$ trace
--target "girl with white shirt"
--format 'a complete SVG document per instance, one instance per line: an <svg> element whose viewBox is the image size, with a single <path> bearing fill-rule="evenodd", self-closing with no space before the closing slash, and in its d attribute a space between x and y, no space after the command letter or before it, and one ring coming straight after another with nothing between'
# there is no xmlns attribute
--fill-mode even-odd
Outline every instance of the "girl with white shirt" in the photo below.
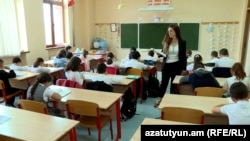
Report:
<svg viewBox="0 0 250 141"><path fill-rule="evenodd" d="M88 51L84 49L82 53L82 56L80 57L82 62L84 63L84 68L85 66L84 71L90 71L90 60L93 60L94 58L88 55L90 53Z"/></svg>
<svg viewBox="0 0 250 141"><path fill-rule="evenodd" d="M44 63L44 59L40 57L38 57L34 63L30 70L32 72L40 73L41 72L50 72L50 69L43 67Z"/></svg>
<svg viewBox="0 0 250 141"><path fill-rule="evenodd" d="M248 91L250 91L250 80L247 76L246 78L246 74L241 63L238 62L236 63L232 66L231 71L232 77L227 78L227 79L224 84L223 88L227 90L229 92L229 90L232 84L236 82L240 82L244 83L247 87ZM228 94L223 96L228 97L230 96L230 93L229 93Z"/></svg>
<svg viewBox="0 0 250 141"><path fill-rule="evenodd" d="M113 53L111 52L110 51L107 55L107 61L104 63L108 66L117 67L118 68L120 64L118 61L115 61L115 57Z"/></svg>
<svg viewBox="0 0 250 141"><path fill-rule="evenodd" d="M84 83L84 78L82 74L81 73L82 67L81 63L81 59L79 57L75 56L71 58L68 63L65 69L65 74L67 79L70 80L74 81L81 85L82 87Z"/></svg>

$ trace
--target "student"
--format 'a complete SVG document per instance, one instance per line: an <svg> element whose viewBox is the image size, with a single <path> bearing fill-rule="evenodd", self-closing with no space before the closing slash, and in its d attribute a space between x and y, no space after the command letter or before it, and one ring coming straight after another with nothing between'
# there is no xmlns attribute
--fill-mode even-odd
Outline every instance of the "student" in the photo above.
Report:
<svg viewBox="0 0 250 141"><path fill-rule="evenodd" d="M193 73L194 68L193 70L194 67L195 62L196 63L200 63L198 62L202 63L203 61L203 59L201 55L197 54L195 55L194 55L193 59L193 63L189 64L186 68L186 69L188 72L189 73Z"/></svg>
<svg viewBox="0 0 250 141"><path fill-rule="evenodd" d="M29 71L29 67L26 66L22 66L21 58L17 56L13 58L12 61L13 65L12 63L10 66L9 65L10 69L17 71Z"/></svg>
<svg viewBox="0 0 250 141"><path fill-rule="evenodd" d="M66 57L66 53L65 49L61 49L58 53L56 57L53 59L55 64L55 67L58 68L60 67L65 68L66 64L67 66L68 60Z"/></svg>
<svg viewBox="0 0 250 141"><path fill-rule="evenodd" d="M90 76L89 80L90 78L93 81L104 81L104 83L105 83L112 86L112 84L117 84L121 83L121 82L123 79L123 77L119 76L112 76L112 77L107 75L106 71L107 67L105 64L106 63L99 63L97 66L97 71L98 75L94 75Z"/></svg>
<svg viewBox="0 0 250 141"><path fill-rule="evenodd" d="M85 71L90 71L90 60L93 60L94 58L88 55L90 53L88 51L84 49L82 53L82 56L80 57L82 62L84 62L85 66Z"/></svg>
<svg viewBox="0 0 250 141"><path fill-rule="evenodd" d="M71 52L72 47L70 46L66 46L65 51L66 49L66 58L70 59L73 55L72 50Z"/></svg>
<svg viewBox="0 0 250 141"><path fill-rule="evenodd" d="M41 72L37 77L35 81L28 89L27 94L27 98L30 100L32 100L45 103L48 107L49 114L55 115L59 115L59 112L54 111L50 106L48 106L50 101L53 100L59 102L60 102L61 98L61 96L57 93L52 90L49 86L51 85L52 79L51 75L49 73L45 72Z"/></svg>
<svg viewBox="0 0 250 141"><path fill-rule="evenodd" d="M131 59L131 53L137 51L135 47L131 47L128 55L123 59L122 60L123 65L125 63Z"/></svg>
<svg viewBox="0 0 250 141"><path fill-rule="evenodd" d="M82 74L81 73L82 68L80 67L82 67L81 64L81 59L79 57L75 56L73 56L69 61L65 69L65 74L67 79L70 80L75 81L82 86L83 86L84 82L84 78Z"/></svg>
<svg viewBox="0 0 250 141"><path fill-rule="evenodd" d="M143 70L147 70L151 68L147 65L146 65L143 63L139 61L140 56L141 56L139 52L138 51L135 51L131 52L131 59L124 64L125 68L130 68L128 67L135 68Z"/></svg>
<svg viewBox="0 0 250 141"><path fill-rule="evenodd" d="M154 57L154 51L152 50L150 50L149 49L148 54L147 56L143 58L145 64L148 65L152 65L152 66L156 65L156 63L158 59Z"/></svg>
<svg viewBox="0 0 250 141"><path fill-rule="evenodd" d="M232 66L231 71L232 77L227 78L227 79L224 84L223 88L227 90L229 92L229 89L233 83L237 82L241 82L244 83L247 87L248 91L250 91L250 79L247 77L245 72L241 63L237 62ZM230 95L230 93L225 94L227 95L224 95L224 97L229 97Z"/></svg>
<svg viewBox="0 0 250 141"><path fill-rule="evenodd" d="M230 126L231 125L237 125L242 124L247 125L245 124L250 124L250 104L248 98L248 90L245 84L241 82L236 82L232 84L230 88L231 98L234 103L217 105L212 108L212 112L216 114L226 114L228 117Z"/></svg>
<svg viewBox="0 0 250 141"><path fill-rule="evenodd" d="M216 51L212 51L210 56L211 56L210 60L205 63L215 63L217 59L218 60L219 59L218 54L218 52Z"/></svg>
<svg viewBox="0 0 250 141"><path fill-rule="evenodd" d="M106 66L118 67L117 68L121 65L120 64L118 61L115 61L115 57L116 58L112 52L109 52L107 55L107 61L105 62Z"/></svg>
<svg viewBox="0 0 250 141"><path fill-rule="evenodd" d="M34 63L30 70L32 72L40 73L41 72L50 72L50 69L43 67L44 63L44 59L42 57L38 57Z"/></svg>
<svg viewBox="0 0 250 141"><path fill-rule="evenodd" d="M11 69L8 71L3 70L5 69L9 69L8 67L4 67L4 62L1 58L0 60L0 80L2 80L5 86L6 94L9 95L14 93L18 91L19 91L19 89L13 88L12 88L9 82L9 78L15 78L16 76L15 72L13 72L15 71ZM15 97L14 97L10 99L9 99L7 103L7 105L14 107L15 107L14 105ZM2 93L0 90L0 97L2 97Z"/></svg>
<svg viewBox="0 0 250 141"><path fill-rule="evenodd" d="M220 87L219 83L218 82L210 71L205 70L205 65L200 62L196 62L194 65L194 72L188 75L184 76L180 79L180 83L183 84L189 83L193 86L192 87L193 90L198 87Z"/></svg>
<svg viewBox="0 0 250 141"><path fill-rule="evenodd" d="M231 68L235 62L234 61L233 59L229 58L229 54L227 49L226 48L222 48L219 52L219 54L220 58L215 61L215 67L222 67Z"/></svg>
<svg viewBox="0 0 250 141"><path fill-rule="evenodd" d="M187 63L189 63L189 64L194 62L192 55L192 51L191 50L187 50L186 52L187 58Z"/></svg>

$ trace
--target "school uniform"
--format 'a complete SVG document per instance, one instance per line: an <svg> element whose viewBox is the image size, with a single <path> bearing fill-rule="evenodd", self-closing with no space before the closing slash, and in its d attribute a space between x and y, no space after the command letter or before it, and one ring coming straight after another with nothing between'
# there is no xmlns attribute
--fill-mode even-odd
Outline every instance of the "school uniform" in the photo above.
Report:
<svg viewBox="0 0 250 141"><path fill-rule="evenodd" d="M250 79L247 77L246 76L243 80L239 80L235 77L237 76L233 76L228 78L227 78L224 84L223 88L229 91L229 89L233 83L237 82L241 82L245 84L247 87L249 92L250 90Z"/></svg>
<svg viewBox="0 0 250 141"><path fill-rule="evenodd" d="M235 62L234 60L228 57L221 57L221 58L216 60L215 63L215 67L223 67L232 68L232 67Z"/></svg>
<svg viewBox="0 0 250 141"><path fill-rule="evenodd" d="M49 74L50 70L50 69L39 66L37 67L31 67L30 70L32 72L39 73L44 72L48 72Z"/></svg>
<svg viewBox="0 0 250 141"><path fill-rule="evenodd" d="M55 67L58 68L60 67L65 68L68 62L68 59L66 58L58 58L56 56L53 60L55 64Z"/></svg>
<svg viewBox="0 0 250 141"><path fill-rule="evenodd" d="M82 74L78 71L74 71L68 70L70 71L66 71L65 74L67 79L70 80L75 81L82 86L83 84L84 78Z"/></svg>
<svg viewBox="0 0 250 141"><path fill-rule="evenodd" d="M33 98L34 101L37 101L45 103L47 106L47 102L49 102L49 100L53 94L54 93L52 89L50 87L46 87L44 84L40 83L39 83L34 93ZM27 93L27 97L28 99L31 95L31 88L34 86L30 86L28 89Z"/></svg>
<svg viewBox="0 0 250 141"><path fill-rule="evenodd" d="M250 105L249 101L245 100L247 101L240 100L235 103L231 104L229 104L225 105L221 107L221 111L222 113L227 115L229 120L229 124L231 125L235 124L233 125L245 124L243 125L250 124Z"/></svg>
<svg viewBox="0 0 250 141"><path fill-rule="evenodd" d="M144 57L143 60L150 60L156 62L157 60L158 59L154 57L147 55L149 56Z"/></svg>
<svg viewBox="0 0 250 141"><path fill-rule="evenodd" d="M29 71L29 67L27 66L19 66L15 64L12 64L8 67L12 70L19 71Z"/></svg>
<svg viewBox="0 0 250 141"><path fill-rule="evenodd" d="M125 63L124 66L126 68L130 68L128 67L140 69L143 70L147 68L147 64L146 66L144 63L137 61L139 60L133 59L131 59Z"/></svg>

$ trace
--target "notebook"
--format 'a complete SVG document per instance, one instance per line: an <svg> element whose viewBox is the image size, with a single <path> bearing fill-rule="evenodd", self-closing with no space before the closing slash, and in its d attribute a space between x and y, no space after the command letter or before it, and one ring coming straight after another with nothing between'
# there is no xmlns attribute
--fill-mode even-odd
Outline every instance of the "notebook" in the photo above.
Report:
<svg viewBox="0 0 250 141"><path fill-rule="evenodd" d="M55 85L51 85L50 88L55 92L61 95L61 97L63 97L71 93L71 90L69 88Z"/></svg>
<svg viewBox="0 0 250 141"><path fill-rule="evenodd" d="M127 75L127 77L125 78L130 79L137 79L141 76L133 75Z"/></svg>
<svg viewBox="0 0 250 141"><path fill-rule="evenodd" d="M25 75L25 72L20 71L15 71L16 75L16 76L20 76Z"/></svg>

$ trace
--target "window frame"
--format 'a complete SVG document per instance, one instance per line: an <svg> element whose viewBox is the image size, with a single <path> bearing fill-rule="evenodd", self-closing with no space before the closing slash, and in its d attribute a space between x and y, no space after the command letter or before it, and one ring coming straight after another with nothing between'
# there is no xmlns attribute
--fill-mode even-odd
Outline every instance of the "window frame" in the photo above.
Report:
<svg viewBox="0 0 250 141"><path fill-rule="evenodd" d="M63 33L63 43L65 43L65 32L66 34L65 27L65 22L64 11L64 7L63 0L43 0L43 4L45 3L50 5L50 9L51 11L50 15L51 21L51 28L52 32L51 30L52 43L51 45L47 45L46 43L46 48L56 47L60 47L64 45L62 45L56 44L55 41L55 36L53 22L54 24L53 9L53 5L60 6L62 7L62 17Z"/></svg>

